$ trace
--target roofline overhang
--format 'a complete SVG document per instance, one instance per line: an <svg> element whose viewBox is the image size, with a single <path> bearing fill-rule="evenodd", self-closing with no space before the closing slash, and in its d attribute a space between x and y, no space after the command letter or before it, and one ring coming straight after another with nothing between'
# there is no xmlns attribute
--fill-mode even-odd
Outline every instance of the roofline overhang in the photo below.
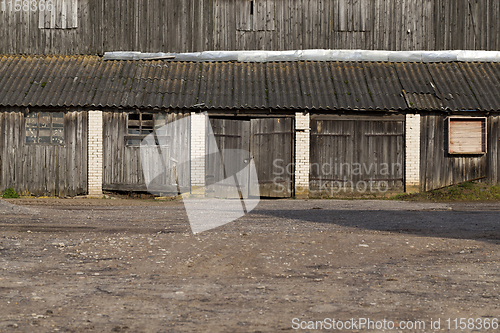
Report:
<svg viewBox="0 0 500 333"><path fill-rule="evenodd" d="M272 51L259 50L253 51L209 51L185 53L146 53L131 51L125 51L105 52L102 60L155 60L199 62L224 62L228 61L245 62L279 62L302 61L342 61L346 62L350 61L359 62L422 62L426 63L435 62L500 62L500 51L456 50L430 51L395 51L373 50L342 50L320 49L312 49L308 50Z"/></svg>

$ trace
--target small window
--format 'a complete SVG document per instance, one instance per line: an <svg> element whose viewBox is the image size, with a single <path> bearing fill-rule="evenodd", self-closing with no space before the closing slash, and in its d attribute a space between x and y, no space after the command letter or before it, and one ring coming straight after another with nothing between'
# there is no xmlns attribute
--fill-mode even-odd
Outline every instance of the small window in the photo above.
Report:
<svg viewBox="0 0 500 333"><path fill-rule="evenodd" d="M154 114L150 113L128 113L128 134L125 138L128 146L140 146L141 141L149 134L153 133L154 129Z"/></svg>
<svg viewBox="0 0 500 333"><path fill-rule="evenodd" d="M41 144L47 144L64 145L64 112L35 112L33 113L29 113L26 117L26 143Z"/></svg>
<svg viewBox="0 0 500 333"><path fill-rule="evenodd" d="M275 30L275 5L274 0L245 0L236 2L237 3L236 12L237 30L244 31L271 31Z"/></svg>
<svg viewBox="0 0 500 333"><path fill-rule="evenodd" d="M448 152L451 154L481 154L486 153L486 141L487 139L486 118L468 117L448 117Z"/></svg>

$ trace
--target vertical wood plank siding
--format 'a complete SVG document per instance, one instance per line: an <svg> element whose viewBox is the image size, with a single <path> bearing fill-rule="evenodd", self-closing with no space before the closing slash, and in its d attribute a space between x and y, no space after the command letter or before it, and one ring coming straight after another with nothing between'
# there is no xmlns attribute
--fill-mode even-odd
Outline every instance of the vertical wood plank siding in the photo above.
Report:
<svg viewBox="0 0 500 333"><path fill-rule="evenodd" d="M488 179L491 184L500 184L500 115L493 115L488 118L488 136L487 140L488 160Z"/></svg>
<svg viewBox="0 0 500 333"><path fill-rule="evenodd" d="M34 195L42 195L73 196L87 193L87 112L66 112L64 116L64 145L25 144L25 124L23 111L13 108L13 112L0 112L0 192L12 186L17 192L27 191Z"/></svg>
<svg viewBox="0 0 500 333"><path fill-rule="evenodd" d="M487 150L487 154L469 155L452 155L448 154L448 128L446 117L442 114L421 115L421 189L426 191L479 178L484 177L484 181L488 181L493 184L498 184L500 171L499 166L500 158L498 152L500 143L499 116L497 115L488 117Z"/></svg>
<svg viewBox="0 0 500 333"><path fill-rule="evenodd" d="M101 54L106 51L187 52L210 50L281 50L318 48L327 49L442 50L449 49L500 50L500 4L498 0L313 0L254 0L253 20L250 16L250 0L130 0L116 1L94 0L59 0L55 2L72 13L66 13L64 25L61 13L49 17L47 12L17 11L0 8L0 27L2 34L0 41L0 53L9 54ZM78 11L72 11L75 4Z"/></svg>

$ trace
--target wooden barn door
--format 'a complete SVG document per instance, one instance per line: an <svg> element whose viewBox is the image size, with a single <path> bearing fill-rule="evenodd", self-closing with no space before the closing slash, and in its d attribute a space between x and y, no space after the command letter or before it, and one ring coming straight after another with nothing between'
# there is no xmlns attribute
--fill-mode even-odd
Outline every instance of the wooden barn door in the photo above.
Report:
<svg viewBox="0 0 500 333"><path fill-rule="evenodd" d="M403 192L404 190L404 122L400 121L375 120L371 121L358 122L363 134L360 144L358 159L363 168L363 181L372 182L372 189L378 190L379 186L386 185L389 192ZM379 190L384 190L381 186Z"/></svg>
<svg viewBox="0 0 500 333"><path fill-rule="evenodd" d="M342 119L325 116L316 116L311 120L311 147L310 192L312 196L377 195L404 191L404 120L399 118L365 117L355 117Z"/></svg>
<svg viewBox="0 0 500 333"><path fill-rule="evenodd" d="M207 196L219 198L238 198L240 194L235 186L239 187L242 196L248 197L249 193L249 175L245 175L240 172L247 166L250 159L250 120L240 120L216 118L210 118L210 122L213 132L213 137L209 135L207 137L206 152L206 174ZM232 176L239 172L239 180Z"/></svg>
<svg viewBox="0 0 500 333"><path fill-rule="evenodd" d="M334 121L326 119L313 119L311 122L310 161L311 165L310 170L310 193L314 196L318 194L324 195L328 193L318 193L321 192L335 191L337 189L331 189L335 182L344 182L344 176L350 180L353 175L344 175L343 169L338 167L342 165L351 165L354 163L355 141L354 137L355 133L355 125L354 121Z"/></svg>
<svg viewBox="0 0 500 333"><path fill-rule="evenodd" d="M222 198L235 198L235 192L231 188L231 181L224 184L223 180L245 168L252 157L256 168L261 197L291 197L293 185L293 145L292 118L264 118L247 120L216 118L210 118L210 123L212 127L215 140L207 139L206 172L206 186L217 184L217 186L211 186L206 196ZM250 173L246 175L240 175L240 187L242 195L255 196L260 193L253 193L249 185L250 181ZM233 152L237 149L241 149L241 154Z"/></svg>
<svg viewBox="0 0 500 333"><path fill-rule="evenodd" d="M259 182L260 194L263 197L291 197L293 192L293 176L294 172L293 161L293 123L291 118L260 118L251 120L251 129L252 137L250 150L255 162Z"/></svg>

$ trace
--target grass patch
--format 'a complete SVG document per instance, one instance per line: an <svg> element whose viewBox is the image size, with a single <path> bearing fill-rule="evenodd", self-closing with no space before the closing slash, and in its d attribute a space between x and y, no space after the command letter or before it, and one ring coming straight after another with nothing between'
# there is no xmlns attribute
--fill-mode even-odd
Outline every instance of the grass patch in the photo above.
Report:
<svg viewBox="0 0 500 333"><path fill-rule="evenodd" d="M14 189L12 187L5 190L2 196L2 198L7 199L15 198L19 198L18 192L17 194Z"/></svg>
<svg viewBox="0 0 500 333"><path fill-rule="evenodd" d="M450 186L426 192L411 194L399 194L388 199L393 200L414 201L427 202L449 202L472 201L500 201L500 186L492 186L487 184L474 182L467 182Z"/></svg>

